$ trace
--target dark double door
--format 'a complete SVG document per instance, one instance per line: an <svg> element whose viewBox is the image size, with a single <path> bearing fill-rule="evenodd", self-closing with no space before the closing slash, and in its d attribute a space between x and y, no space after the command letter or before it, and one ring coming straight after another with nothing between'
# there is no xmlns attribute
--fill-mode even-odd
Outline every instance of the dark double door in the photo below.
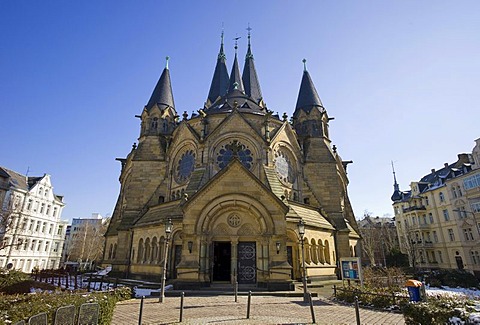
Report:
<svg viewBox="0 0 480 325"><path fill-rule="evenodd" d="M255 242L239 242L237 248L237 264L236 266L237 280L239 284L256 284L256 246ZM213 263L212 270L213 274L212 279L214 281L226 281L230 282L232 271L231 267L232 263L232 246L230 242L213 242Z"/></svg>

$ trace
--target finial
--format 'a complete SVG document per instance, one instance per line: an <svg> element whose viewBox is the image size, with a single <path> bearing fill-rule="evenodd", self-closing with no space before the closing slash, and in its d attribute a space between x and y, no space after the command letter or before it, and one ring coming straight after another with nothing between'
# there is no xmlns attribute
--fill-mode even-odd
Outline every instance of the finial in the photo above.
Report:
<svg viewBox="0 0 480 325"><path fill-rule="evenodd" d="M169 69L168 64L170 57L168 56L166 56L166 64L165 68L168 69Z"/></svg>
<svg viewBox="0 0 480 325"><path fill-rule="evenodd" d="M248 26L246 30L248 31L248 45L250 45L251 32L252 28L251 28L249 23L248 22Z"/></svg>
<svg viewBox="0 0 480 325"><path fill-rule="evenodd" d="M184 111L183 116L183 120L187 120L188 116L188 115L187 111Z"/></svg>
<svg viewBox="0 0 480 325"><path fill-rule="evenodd" d="M224 41L224 30L223 23L222 21L222 25L221 40L221 44L223 47Z"/></svg>
<svg viewBox="0 0 480 325"><path fill-rule="evenodd" d="M286 112L284 112L282 116L283 121L286 122L288 118L288 116Z"/></svg>
<svg viewBox="0 0 480 325"><path fill-rule="evenodd" d="M234 38L235 42L235 48L234 46L235 52L236 55L237 53L238 45L238 41L241 37L236 36L238 37Z"/></svg>
<svg viewBox="0 0 480 325"><path fill-rule="evenodd" d="M304 65L304 71L307 71L306 64L307 59L306 61L305 57L302 61Z"/></svg>
<svg viewBox="0 0 480 325"><path fill-rule="evenodd" d="M239 83L238 82L234 82L233 87L234 85L234 89L238 89Z"/></svg>
<svg viewBox="0 0 480 325"><path fill-rule="evenodd" d="M335 146L334 144L332 148L334 153L337 153L337 149L336 144Z"/></svg>

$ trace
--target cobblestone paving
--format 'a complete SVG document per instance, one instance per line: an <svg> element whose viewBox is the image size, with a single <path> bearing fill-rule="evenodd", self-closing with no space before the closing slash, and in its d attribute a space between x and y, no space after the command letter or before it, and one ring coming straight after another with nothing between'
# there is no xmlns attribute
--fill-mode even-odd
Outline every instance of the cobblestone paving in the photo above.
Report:
<svg viewBox="0 0 480 325"><path fill-rule="evenodd" d="M251 303L250 318L246 319L247 309L247 296L239 296L236 304L233 296L223 295L219 296L199 297L184 297L183 324L312 324L312 318L309 304L303 303L302 298L292 297L252 296ZM179 323L180 309L180 297L166 297L164 303L158 303L158 298L145 298L144 303L142 324L172 324ZM338 304L325 298L313 298L316 324L356 324L355 311L354 307ZM138 324L140 305L140 298L117 303L111 324ZM405 324L401 314L376 311L365 309L360 309L361 324Z"/></svg>

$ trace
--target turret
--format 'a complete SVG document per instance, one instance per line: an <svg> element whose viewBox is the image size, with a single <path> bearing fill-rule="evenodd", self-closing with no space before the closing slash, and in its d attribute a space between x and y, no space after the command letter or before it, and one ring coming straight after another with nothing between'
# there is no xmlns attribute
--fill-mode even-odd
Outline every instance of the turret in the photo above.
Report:
<svg viewBox="0 0 480 325"><path fill-rule="evenodd" d="M242 76L242 79L245 90L246 95L250 97L259 105L262 101L262 95L259 82L254 63L254 58L251 49L251 41L250 43L251 35L250 36L251 27L247 28L248 32L248 46L247 53L245 59L245 63Z"/></svg>
<svg viewBox="0 0 480 325"><path fill-rule="evenodd" d="M220 97L224 96L228 90L229 82L229 76L227 71L226 62L226 57L224 52L223 43L223 38L224 36L222 31L220 51L218 55L215 69L210 88L206 104L206 107L208 107L216 101Z"/></svg>

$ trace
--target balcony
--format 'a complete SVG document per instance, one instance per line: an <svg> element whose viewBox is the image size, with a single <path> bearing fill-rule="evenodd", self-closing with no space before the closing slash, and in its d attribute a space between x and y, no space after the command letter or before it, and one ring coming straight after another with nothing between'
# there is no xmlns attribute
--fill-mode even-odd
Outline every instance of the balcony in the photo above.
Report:
<svg viewBox="0 0 480 325"><path fill-rule="evenodd" d="M423 205L421 206L413 206L405 208L403 208L403 211L404 213L408 212L417 211L425 211L426 209L427 208Z"/></svg>

